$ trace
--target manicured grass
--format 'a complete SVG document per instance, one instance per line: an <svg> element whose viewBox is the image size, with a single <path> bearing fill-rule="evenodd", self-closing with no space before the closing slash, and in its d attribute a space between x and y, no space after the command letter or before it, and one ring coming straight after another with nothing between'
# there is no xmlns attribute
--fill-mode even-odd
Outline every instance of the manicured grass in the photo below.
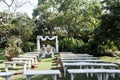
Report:
<svg viewBox="0 0 120 80"><path fill-rule="evenodd" d="M0 63L2 63L6 58L4 52L3 54L4 49L2 48L0 48Z"/></svg>
<svg viewBox="0 0 120 80"><path fill-rule="evenodd" d="M115 57L103 56L104 57L100 57L100 59L105 61L108 62L116 63L120 64L120 57Z"/></svg>
<svg viewBox="0 0 120 80"><path fill-rule="evenodd" d="M51 58L45 58L47 59L42 59L40 63L37 65L37 69L40 70L49 70L53 67L55 66L53 66L54 62L53 64L53 59Z"/></svg>
<svg viewBox="0 0 120 80"><path fill-rule="evenodd" d="M39 62L38 63L36 66L38 67L33 70L47 70L54 69L58 69L56 64L56 60L52 58L47 58L43 59ZM93 77L91 77L87 78L86 75L87 74L79 74L81 75L76 75L75 80L97 80L97 78L95 74ZM32 80L52 80L52 77L50 76L40 75L36 75L32 77ZM120 59L115 57L110 57L106 56L98 58L107 62L113 62L120 61ZM25 75L21 74L16 74L18 75L13 75L12 78L12 80L26 80L25 77ZM21 65L20 67L14 68L10 67L10 69L9 67L10 71L17 71L17 73L22 73L23 72L23 68ZM66 77L63 76L63 71L61 71L62 75L62 80L70 80L70 75L68 72ZM115 76L117 77L114 79L111 77L110 76L109 80L120 80L120 75L119 74ZM2 63L0 63L0 71L4 71L4 64ZM0 78L0 80L6 80L4 78ZM0 58L3 58L5 61L5 57L4 59L1 55Z"/></svg>

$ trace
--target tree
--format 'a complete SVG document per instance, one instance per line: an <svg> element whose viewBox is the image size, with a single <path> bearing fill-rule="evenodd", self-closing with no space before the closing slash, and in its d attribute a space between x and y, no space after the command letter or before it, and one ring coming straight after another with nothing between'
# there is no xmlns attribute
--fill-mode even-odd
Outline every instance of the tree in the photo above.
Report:
<svg viewBox="0 0 120 80"><path fill-rule="evenodd" d="M55 33L57 29L55 30L53 29L57 27L59 31L60 30L61 30L60 33L65 33L62 35L71 36L78 36L82 35L81 32L84 33L83 29L86 27L86 28L89 33L89 28L90 30L94 30L94 29L99 23L100 22L98 18L101 14L101 6L99 0L98 1L94 0L91 1L87 0L56 0L49 0L45 1L39 0L38 3L38 7L35 9L34 10L33 17L34 15L35 22L39 32L40 33L44 35L45 34L52 34L53 36L53 32ZM86 30L85 31L86 33Z"/></svg>
<svg viewBox="0 0 120 80"><path fill-rule="evenodd" d="M16 0L8 0L10 1L4 0L0 0L1 4L5 4L7 8L8 13L9 12L11 12L15 13L17 9L22 7L24 5L28 3L31 4L30 1L26 1Z"/></svg>
<svg viewBox="0 0 120 80"><path fill-rule="evenodd" d="M120 22L119 24L120 20L120 1L118 0L103 0L102 4L103 4L104 9L103 10L104 13L101 17L101 21L102 19L100 26L93 32L95 33L94 42L96 44L96 48L93 48L97 50L96 51L98 50L98 53L101 49L103 50L102 53L103 54L108 50L112 50L113 52L111 53L115 52L113 51L120 48L119 44L120 38L119 33L120 35Z"/></svg>
<svg viewBox="0 0 120 80"><path fill-rule="evenodd" d="M10 37L7 38L9 38L13 36L20 38L23 42L21 48L22 46L22 50L25 52L28 51L26 52L31 51L33 51L35 49L35 45L33 40L36 39L36 36L33 35L34 31L34 21L30 18L29 17L27 14L17 13L16 16L11 22L12 27L10 28L9 33Z"/></svg>
<svg viewBox="0 0 120 80"><path fill-rule="evenodd" d="M67 39L72 38L76 40L76 44L77 44L76 48L78 49L80 48L78 39L79 40L83 39L82 40L85 44L84 48L85 47L90 45L86 44L89 43L90 39L91 41L94 34L91 32L95 31L93 30L98 27L100 23L100 21L99 17L100 17L102 13L101 8L102 10L102 5L100 4L100 0L48 0L42 1L44 0L39 0L38 2L38 6L35 10L34 8L33 16L37 29L35 35L59 35L59 37L63 36L67 36ZM61 41L64 40L63 37ZM63 46L62 46L60 47L65 47ZM51 11L52 10L54 11Z"/></svg>
<svg viewBox="0 0 120 80"><path fill-rule="evenodd" d="M11 16L11 14L15 14L17 9L22 7L24 5L28 3L30 4L30 2L29 1L25 1L15 0L8 0L10 1L6 0L0 0L1 3L0 4L5 5L7 9L8 10L6 10L8 14L5 16L4 16L8 22L9 23L10 23L13 16ZM2 16L1 14L0 16Z"/></svg>
<svg viewBox="0 0 120 80"><path fill-rule="evenodd" d="M100 17L102 12L101 11L102 5L101 5L99 0L90 0L92 1L86 0L66 0L62 1L62 2L59 9L60 13L60 19L57 21L59 21L59 25L63 28L64 31L64 28L67 32L67 36L79 36L84 42L88 42L89 38L89 36L92 32L99 24L100 22L99 17Z"/></svg>
<svg viewBox="0 0 120 80"><path fill-rule="evenodd" d="M29 40L31 37L33 33L34 27L34 23L32 19L31 20L27 14L17 13L16 18L12 20L11 24L13 25L13 26L10 31L10 33L11 35L20 36L23 41L29 41Z"/></svg>
<svg viewBox="0 0 120 80"><path fill-rule="evenodd" d="M35 21L37 29L38 29L38 32L36 32L37 34L44 35L53 35L54 27L56 27L55 22L54 18L55 20L58 14L57 7L58 9L57 5L58 6L57 0L43 0L45 1L41 0L38 0L38 6L35 10L34 8L33 15L33 17Z"/></svg>

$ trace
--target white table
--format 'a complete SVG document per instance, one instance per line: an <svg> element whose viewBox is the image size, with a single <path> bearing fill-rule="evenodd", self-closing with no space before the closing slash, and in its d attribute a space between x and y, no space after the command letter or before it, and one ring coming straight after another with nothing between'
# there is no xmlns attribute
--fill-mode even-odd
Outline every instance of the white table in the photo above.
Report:
<svg viewBox="0 0 120 80"><path fill-rule="evenodd" d="M27 54L25 55L20 55L17 57L24 58L33 58L35 63L37 64L38 62L37 57L38 56L34 55L29 54L31 55ZM34 64L34 63L33 62L33 64Z"/></svg>
<svg viewBox="0 0 120 80"><path fill-rule="evenodd" d="M0 72L0 76L6 78L6 80L11 80L11 76L17 72L13 71L10 71L12 72Z"/></svg>
<svg viewBox="0 0 120 80"><path fill-rule="evenodd" d="M120 70L116 70L108 69L68 69L68 71L71 75L71 80L74 80L75 76L75 74L89 73L93 73L97 74L97 76L98 80L108 80L109 76L110 73L110 75L114 73L115 74L116 73L120 73Z"/></svg>
<svg viewBox="0 0 120 80"><path fill-rule="evenodd" d="M60 54L74 54L71 52L60 52Z"/></svg>
<svg viewBox="0 0 120 80"><path fill-rule="evenodd" d="M64 60L97 60L99 58L97 57L67 57L63 58L60 59Z"/></svg>
<svg viewBox="0 0 120 80"><path fill-rule="evenodd" d="M34 59L32 58L12 58L13 61L22 61L20 62L25 61L29 62L28 63L28 67L31 68L32 64L34 64Z"/></svg>
<svg viewBox="0 0 120 80"><path fill-rule="evenodd" d="M93 57L93 55L85 54L73 54L67 53L69 54L60 54L60 57L62 58L66 58L79 57Z"/></svg>
<svg viewBox="0 0 120 80"><path fill-rule="evenodd" d="M18 64L22 64L24 68L24 70L25 72L27 68L26 64L27 66L27 62L23 61L25 62L17 61L6 61L5 63L4 61L5 67L5 71L8 72L8 69L9 65L13 64L13 67L17 66L15 65Z"/></svg>
<svg viewBox="0 0 120 80"><path fill-rule="evenodd" d="M37 59L39 59L40 52L27 52L23 55L33 55L37 56Z"/></svg>
<svg viewBox="0 0 120 80"><path fill-rule="evenodd" d="M87 54L74 54L75 56L84 57L93 57L93 55Z"/></svg>
<svg viewBox="0 0 120 80"><path fill-rule="evenodd" d="M78 63L63 63L64 74L64 78L66 75L66 71L69 66L79 66L81 70L83 66L84 68L88 69L89 67L93 69L95 68L93 67L100 67L102 69L105 67L110 67L112 69L116 69L114 68L118 66L116 64L108 63L90 63L84 62L80 62Z"/></svg>
<svg viewBox="0 0 120 80"><path fill-rule="evenodd" d="M28 70L24 72L24 75L26 75L26 80L31 80L31 76L36 75L51 75L53 79L53 80L57 80L57 75L60 75L61 74L59 70Z"/></svg>
<svg viewBox="0 0 120 80"><path fill-rule="evenodd" d="M63 63L68 62L66 63L70 63L81 62L85 62L98 63L103 63L105 61L99 60L62 60Z"/></svg>

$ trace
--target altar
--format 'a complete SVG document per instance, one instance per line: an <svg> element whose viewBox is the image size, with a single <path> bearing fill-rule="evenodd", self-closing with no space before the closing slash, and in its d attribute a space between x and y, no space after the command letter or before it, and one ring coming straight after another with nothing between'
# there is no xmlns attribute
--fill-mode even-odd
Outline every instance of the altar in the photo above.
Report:
<svg viewBox="0 0 120 80"><path fill-rule="evenodd" d="M49 44L46 45L48 46L43 45L43 47L41 49L41 56L42 54L41 58L45 58L47 56L52 56L50 57L54 58L55 50L55 48Z"/></svg>
<svg viewBox="0 0 120 80"><path fill-rule="evenodd" d="M45 36L44 38L43 36L40 36L39 35L37 36L37 52L41 52L41 48L44 46L41 46L40 41L46 41L46 40L55 40L55 50L54 53L58 53L59 52L59 49L58 49L58 36ZM52 47L52 46L50 46L50 44L49 45L47 45L46 50L45 50L47 54L53 52L52 49L50 49L50 47ZM49 48L48 48L49 47Z"/></svg>

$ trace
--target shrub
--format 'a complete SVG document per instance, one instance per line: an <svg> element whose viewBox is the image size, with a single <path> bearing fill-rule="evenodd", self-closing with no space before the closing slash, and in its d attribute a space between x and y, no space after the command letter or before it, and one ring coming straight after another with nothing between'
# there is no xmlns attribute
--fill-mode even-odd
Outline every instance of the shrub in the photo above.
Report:
<svg viewBox="0 0 120 80"><path fill-rule="evenodd" d="M61 51L65 51L78 52L81 45L85 43L81 40L79 40L72 38L65 37L65 38L59 41L60 52Z"/></svg>
<svg viewBox="0 0 120 80"><path fill-rule="evenodd" d="M78 50L80 50L77 52L82 53L90 53L91 49L90 51L90 44L89 43L85 43L81 45Z"/></svg>
<svg viewBox="0 0 120 80"><path fill-rule="evenodd" d="M24 42L24 44L22 46L23 51L26 52L34 51L36 48L36 47L35 43L29 42Z"/></svg>
<svg viewBox="0 0 120 80"><path fill-rule="evenodd" d="M107 40L109 41L104 42L106 43L100 44L96 47L96 52L97 50L96 55L103 55L114 56L114 52L117 50L117 46L115 45L113 41L111 41Z"/></svg>

